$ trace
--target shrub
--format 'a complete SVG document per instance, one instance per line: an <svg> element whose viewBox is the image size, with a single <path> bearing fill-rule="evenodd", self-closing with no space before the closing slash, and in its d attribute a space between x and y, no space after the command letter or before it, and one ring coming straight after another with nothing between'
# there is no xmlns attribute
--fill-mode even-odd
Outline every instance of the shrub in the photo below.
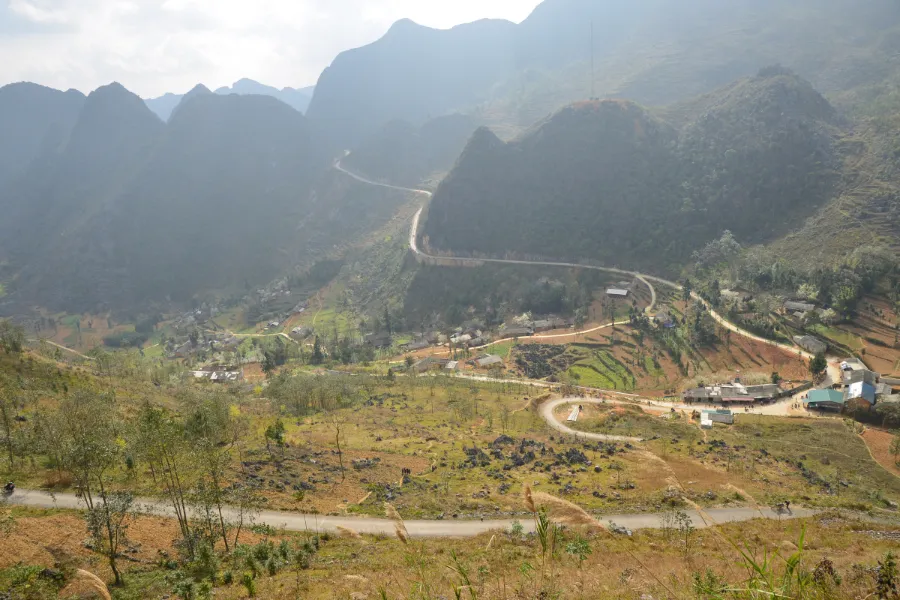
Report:
<svg viewBox="0 0 900 600"><path fill-rule="evenodd" d="M255 584L254 577L253 573L245 572L242 577L241 583L246 589L249 597L255 597L256 593L256 589Z"/></svg>

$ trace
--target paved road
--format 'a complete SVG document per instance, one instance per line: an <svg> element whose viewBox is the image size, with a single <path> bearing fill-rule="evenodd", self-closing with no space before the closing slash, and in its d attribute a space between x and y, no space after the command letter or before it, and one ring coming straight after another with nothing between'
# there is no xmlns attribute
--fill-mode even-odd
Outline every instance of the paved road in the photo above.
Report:
<svg viewBox="0 0 900 600"><path fill-rule="evenodd" d="M638 273L614 268L574 263L522 260L479 258L468 258L448 256L436 256L430 255L419 249L417 243L417 235L421 214L424 207L415 212L410 230L409 245L413 253L428 259L462 263L472 262L501 264L530 265L572 268L582 268L631 276L638 279L647 286L651 294L651 304L646 308L647 312L652 312L656 306L657 298L656 290L645 275ZM335 168L359 182L375 186L423 195L429 198L433 196L432 192L425 190L401 187L371 180L350 171L342 166L341 161L335 162ZM608 325L605 325L586 332L595 331ZM574 335L579 332L574 332L569 335Z"/></svg>
<svg viewBox="0 0 900 600"><path fill-rule="evenodd" d="M318 531L339 532L339 527L351 529L359 533L394 535L394 525L390 520L364 517L337 517L274 511L263 511L256 517L255 522L290 531ZM415 537L471 537L491 531L509 529L516 519L488 520L480 521L448 519L444 520L412 520L404 522L409 534ZM711 509L706 512L715 523L707 524L695 511L687 511L696 527L762 518L796 518L813 516L815 511L796 507L791 514L781 515L769 509L757 510L750 508L729 508ZM72 494L50 494L45 492L20 490L7 500L13 504L46 508L84 509L77 497ZM597 515L598 522L605 523L611 521L630 530L659 528L661 524L661 513L643 513L645 514ZM147 499L137 499L138 503L150 513L165 516L173 516L171 508L159 501ZM524 514L519 518L526 532L533 531L533 524L529 516ZM233 510L227 509L225 513L226 518L232 519L236 516Z"/></svg>
<svg viewBox="0 0 900 600"><path fill-rule="evenodd" d="M413 218L409 238L409 245L413 253L428 259L450 262L467 263L478 262L489 263L531 265L572 268L584 268L634 277L646 284L650 290L652 297L648 312L652 311L656 305L657 297L655 289L651 282L666 286L678 291L683 289L680 284L660 277L616 268L565 262L475 258L430 255L418 248L417 239L420 219L424 206L416 212ZM703 299L693 291L691 296L702 303L715 321L727 329L744 337L791 352L795 352L806 358L813 358L811 354L795 346L775 342L756 335L735 325L720 315ZM373 181L347 170L338 162L334 165L337 169L360 182L372 185L408 192L420 194L431 197L432 193L427 191L396 186Z"/></svg>

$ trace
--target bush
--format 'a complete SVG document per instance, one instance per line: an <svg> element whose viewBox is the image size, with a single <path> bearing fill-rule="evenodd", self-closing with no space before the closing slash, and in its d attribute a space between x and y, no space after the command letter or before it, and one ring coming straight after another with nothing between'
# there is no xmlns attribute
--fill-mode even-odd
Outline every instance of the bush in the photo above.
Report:
<svg viewBox="0 0 900 600"><path fill-rule="evenodd" d="M256 593L256 588L253 573L245 572L242 577L241 583L246 589L249 597L255 597Z"/></svg>

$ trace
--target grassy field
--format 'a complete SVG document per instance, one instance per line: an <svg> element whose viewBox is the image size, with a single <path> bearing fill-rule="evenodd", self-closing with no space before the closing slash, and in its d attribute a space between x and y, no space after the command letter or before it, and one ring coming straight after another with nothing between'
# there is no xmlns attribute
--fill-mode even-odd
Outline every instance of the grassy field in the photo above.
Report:
<svg viewBox="0 0 900 600"><path fill-rule="evenodd" d="M256 572L256 596L276 599L294 597L343 598L353 593L400 599L427 584L433 598L463 584L451 565L462 566L482 597L534 597L536 589L553 597L690 597L695 572L706 578L707 567L724 581L740 584L748 574L729 538L757 552L798 546L803 523L771 521L722 526L717 532L678 530L676 513L693 505L727 507L766 505L790 498L795 504L868 512L890 521L889 501L900 500L900 480L874 463L854 428L837 421L738 416L737 424L702 432L687 414L646 414L638 405L586 407L577 428L644 438L640 444L581 442L549 428L535 409L534 389L510 384L469 382L442 377L345 377L303 374L283 393L276 382L252 389L200 387L225 394L231 416L242 424L228 476L230 482L256 481L268 508L308 512L383 516L385 502L391 502L404 518L534 519L521 500L525 486L581 506L591 514L663 513L665 529L622 537L570 527L561 532L555 557L540 556L538 539L504 531L469 540L400 541L383 537L320 537L320 548L295 570L293 558L263 559L254 567L240 554L221 552L215 587L217 598L245 598L248 591L238 583L246 570ZM63 555L68 562L111 579L106 563L84 546L84 521L73 513L15 509L0 519L8 552L0 554L0 585L43 587L36 574L15 563L54 567ZM137 397L174 409L185 406L182 387L147 385L126 366L110 378L32 357L0 357L0 368L30 381L40 406L50 409L65 390L114 388L124 417L134 412ZM127 586L113 590L113 598L135 600L165 595L193 567L176 561L172 543L180 535L173 521L136 519L129 530L134 549L125 565ZM856 532L894 527L860 521L833 513L805 523L810 570L825 556L863 592L863 581L850 579L852 563L872 564L894 540ZM15 472L1 474L27 487L66 483L42 456L33 461L19 461ZM144 494L153 492L152 475L140 461L134 470L116 467L115 486ZM291 406L302 398L348 393L347 407L294 416ZM260 529L245 534L244 543L285 540L291 549L308 540L305 536ZM284 426L283 445L267 448L265 432L280 417ZM582 566L566 549L581 536L592 551ZM74 585L62 597L83 591ZM235 583L225 584L227 570Z"/></svg>
<svg viewBox="0 0 900 600"><path fill-rule="evenodd" d="M620 361L610 351L594 348L588 346L574 345L570 351L578 361L567 371L579 384L591 387L624 391L634 390L636 381L634 376L627 366Z"/></svg>

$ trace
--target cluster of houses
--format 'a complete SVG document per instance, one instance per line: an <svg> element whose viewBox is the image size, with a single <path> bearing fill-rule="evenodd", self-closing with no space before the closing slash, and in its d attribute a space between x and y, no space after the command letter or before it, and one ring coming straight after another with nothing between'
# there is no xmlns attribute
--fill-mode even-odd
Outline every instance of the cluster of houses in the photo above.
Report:
<svg viewBox="0 0 900 600"><path fill-rule="evenodd" d="M208 380L214 383L229 383L243 381L243 370L232 366L209 366L190 372L195 379L202 380Z"/></svg>
<svg viewBox="0 0 900 600"><path fill-rule="evenodd" d="M410 367L413 372L422 373L430 371L436 371L455 372L460 369L460 361L436 357L426 357L416 362ZM482 354L470 360L468 364L476 368L485 369L490 369L503 366L504 362L500 356L488 354ZM403 370L399 369L395 367L395 370Z"/></svg>
<svg viewBox="0 0 900 600"><path fill-rule="evenodd" d="M505 338L528 337L542 332L554 330L566 329L574 327L574 319L570 318L563 318L552 315L534 315L526 314L514 318L506 324L502 325L499 331L501 337Z"/></svg>
<svg viewBox="0 0 900 600"><path fill-rule="evenodd" d="M174 339L169 341L165 349L166 353L169 358L188 358L202 351L214 353L218 352L235 351L243 340L229 333L219 333L211 334L200 334L195 340L189 336L185 339Z"/></svg>
<svg viewBox="0 0 900 600"><path fill-rule="evenodd" d="M841 412L846 409L851 411L868 410L880 403L900 403L900 394L896 393L893 387L882 379L879 374L868 369L862 361L855 358L845 360L841 364L841 382L836 382L829 388L810 391L803 400L804 406L809 409Z"/></svg>
<svg viewBox="0 0 900 600"><path fill-rule="evenodd" d="M772 403L790 393L784 391L778 384L744 385L739 380L730 383L699 387L686 390L682 395L683 401L688 404L696 403L707 404L714 404L724 406L735 405L752 406L758 404Z"/></svg>

